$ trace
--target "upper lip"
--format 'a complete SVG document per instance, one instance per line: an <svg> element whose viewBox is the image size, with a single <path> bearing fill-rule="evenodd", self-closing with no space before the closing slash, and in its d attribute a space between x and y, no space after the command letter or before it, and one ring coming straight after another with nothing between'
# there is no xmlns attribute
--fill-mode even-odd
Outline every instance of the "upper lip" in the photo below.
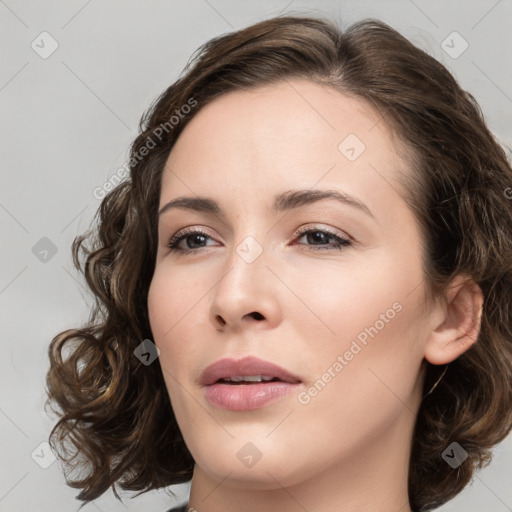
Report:
<svg viewBox="0 0 512 512"><path fill-rule="evenodd" d="M263 375L273 377L289 383L299 383L300 379L281 367L273 363L258 358L253 356L246 356L240 359L228 358L222 358L206 368L201 374L199 383L203 386L211 385L220 379L237 376L248 376Z"/></svg>

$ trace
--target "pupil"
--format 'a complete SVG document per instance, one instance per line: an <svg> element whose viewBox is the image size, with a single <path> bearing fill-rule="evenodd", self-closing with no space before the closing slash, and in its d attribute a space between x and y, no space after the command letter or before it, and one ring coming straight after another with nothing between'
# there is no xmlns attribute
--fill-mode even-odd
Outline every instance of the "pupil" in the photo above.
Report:
<svg viewBox="0 0 512 512"><path fill-rule="evenodd" d="M323 240L326 236L326 234L322 232L318 231L319 232L314 232L309 234L309 235L313 241L313 242L326 243L326 242L327 241Z"/></svg>
<svg viewBox="0 0 512 512"><path fill-rule="evenodd" d="M196 235L191 235L188 239L189 241L192 240L192 244L188 244L190 249L190 245L194 245L199 239L203 239L205 238L204 236L199 234L194 234ZM197 243L201 244L201 240Z"/></svg>

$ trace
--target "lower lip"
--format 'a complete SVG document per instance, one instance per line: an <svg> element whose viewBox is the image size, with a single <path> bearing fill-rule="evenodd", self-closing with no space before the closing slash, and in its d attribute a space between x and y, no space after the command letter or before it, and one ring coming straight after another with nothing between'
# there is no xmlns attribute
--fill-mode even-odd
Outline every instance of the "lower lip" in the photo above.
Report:
<svg viewBox="0 0 512 512"><path fill-rule="evenodd" d="M274 381L274 382L251 384L233 384L215 383L205 387L206 397L212 405L222 408L235 411L244 411L257 409L277 400L296 390L299 385L290 383Z"/></svg>

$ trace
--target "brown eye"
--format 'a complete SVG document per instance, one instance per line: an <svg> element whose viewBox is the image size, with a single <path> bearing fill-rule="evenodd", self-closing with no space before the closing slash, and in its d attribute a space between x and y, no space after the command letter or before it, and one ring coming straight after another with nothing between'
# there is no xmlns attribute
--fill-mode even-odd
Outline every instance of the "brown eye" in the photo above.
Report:
<svg viewBox="0 0 512 512"><path fill-rule="evenodd" d="M194 229L191 230L179 232L173 236L167 245L171 252L177 252L184 253L195 252L196 249L200 249L207 246L202 244L206 243L206 240L211 238L208 234L200 230ZM185 241L185 247L181 246L183 241Z"/></svg>
<svg viewBox="0 0 512 512"><path fill-rule="evenodd" d="M315 228L307 228L299 231L298 239L306 238L308 244L299 244L302 245L310 245L313 250L338 249L342 249L353 244L351 241L327 230ZM329 243L329 240L334 240L334 242Z"/></svg>

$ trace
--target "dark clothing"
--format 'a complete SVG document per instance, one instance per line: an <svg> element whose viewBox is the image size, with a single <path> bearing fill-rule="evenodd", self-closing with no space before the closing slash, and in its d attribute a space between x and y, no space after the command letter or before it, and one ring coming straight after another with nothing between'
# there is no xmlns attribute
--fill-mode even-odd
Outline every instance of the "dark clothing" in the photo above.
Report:
<svg viewBox="0 0 512 512"><path fill-rule="evenodd" d="M186 503L181 506L176 508L171 509L167 512L188 512L187 507L188 507L188 503Z"/></svg>
<svg viewBox="0 0 512 512"><path fill-rule="evenodd" d="M167 512L187 512L188 503L186 503L181 506L174 508L171 509Z"/></svg>

